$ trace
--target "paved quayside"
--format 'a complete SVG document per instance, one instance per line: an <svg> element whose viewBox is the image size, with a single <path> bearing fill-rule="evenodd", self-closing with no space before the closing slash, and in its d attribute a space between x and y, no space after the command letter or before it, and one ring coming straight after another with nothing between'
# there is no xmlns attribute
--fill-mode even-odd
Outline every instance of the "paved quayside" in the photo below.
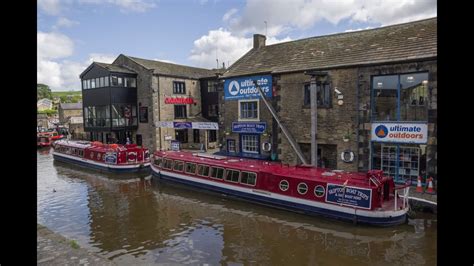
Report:
<svg viewBox="0 0 474 266"><path fill-rule="evenodd" d="M116 265L116 264L101 256L90 252L85 249L78 246L77 243L49 230L49 229L37 223L37 265Z"/></svg>

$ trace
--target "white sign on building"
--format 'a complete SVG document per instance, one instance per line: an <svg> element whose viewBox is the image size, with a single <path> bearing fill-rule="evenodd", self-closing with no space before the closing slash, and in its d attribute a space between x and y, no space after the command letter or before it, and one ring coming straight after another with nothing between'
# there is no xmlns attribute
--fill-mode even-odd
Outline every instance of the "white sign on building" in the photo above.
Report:
<svg viewBox="0 0 474 266"><path fill-rule="evenodd" d="M426 123L401 123L383 122L381 123L372 123L371 132L371 140L377 142L405 143L426 144L428 139L428 128Z"/></svg>

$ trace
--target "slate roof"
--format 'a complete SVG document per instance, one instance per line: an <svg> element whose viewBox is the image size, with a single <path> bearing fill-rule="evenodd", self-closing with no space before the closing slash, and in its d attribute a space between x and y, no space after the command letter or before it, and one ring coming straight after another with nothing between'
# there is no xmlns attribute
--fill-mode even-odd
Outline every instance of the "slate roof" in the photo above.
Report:
<svg viewBox="0 0 474 266"><path fill-rule="evenodd" d="M148 69L153 69L155 74L159 74L167 76L175 76L189 78L198 79L204 77L211 77L215 76L215 71L207 69L193 67L181 65L159 61L144 59L123 55Z"/></svg>
<svg viewBox="0 0 474 266"><path fill-rule="evenodd" d="M82 102L78 102L80 103L60 103L60 108L64 110L68 110L81 109L82 111Z"/></svg>
<svg viewBox="0 0 474 266"><path fill-rule="evenodd" d="M392 62L433 58L437 57L437 17L428 19L367 30L321 36L265 46L258 49L252 49L236 62L224 73L223 77L240 76L261 73L279 73L301 71L313 69L325 69L350 66Z"/></svg>
<svg viewBox="0 0 474 266"><path fill-rule="evenodd" d="M130 70L116 65L103 63L97 62L93 62L96 64L110 71L111 72L125 73L132 74L136 74L136 73Z"/></svg>

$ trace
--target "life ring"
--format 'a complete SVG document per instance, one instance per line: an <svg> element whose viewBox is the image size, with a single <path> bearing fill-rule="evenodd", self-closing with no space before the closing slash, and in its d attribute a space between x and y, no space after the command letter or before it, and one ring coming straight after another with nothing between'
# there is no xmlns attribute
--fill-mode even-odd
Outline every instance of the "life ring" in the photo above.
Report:
<svg viewBox="0 0 474 266"><path fill-rule="evenodd" d="M341 160L347 163L349 163L353 162L354 158L354 156L355 156L353 152L349 150L346 150L341 153Z"/></svg>
<svg viewBox="0 0 474 266"><path fill-rule="evenodd" d="M270 151L271 149L271 143L267 142L263 142L265 143L262 143L262 150L266 152Z"/></svg>

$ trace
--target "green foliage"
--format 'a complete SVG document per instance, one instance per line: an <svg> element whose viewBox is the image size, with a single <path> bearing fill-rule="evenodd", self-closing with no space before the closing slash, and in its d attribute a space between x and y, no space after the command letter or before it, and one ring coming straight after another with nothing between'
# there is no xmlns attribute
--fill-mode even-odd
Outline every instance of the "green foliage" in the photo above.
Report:
<svg viewBox="0 0 474 266"><path fill-rule="evenodd" d="M75 249L79 249L80 247L78 243L74 240L71 240L70 243L71 247Z"/></svg>
<svg viewBox="0 0 474 266"><path fill-rule="evenodd" d="M62 91L58 92L53 92L53 96L55 97L59 97L61 103L76 103L82 101L82 92L80 91Z"/></svg>
<svg viewBox="0 0 474 266"><path fill-rule="evenodd" d="M49 116L59 113L58 112L57 110L45 109L47 110L38 111L38 114L45 114Z"/></svg>
<svg viewBox="0 0 474 266"><path fill-rule="evenodd" d="M37 100L45 98L53 100L53 96L50 88L49 87L49 86L42 84L37 84Z"/></svg>

